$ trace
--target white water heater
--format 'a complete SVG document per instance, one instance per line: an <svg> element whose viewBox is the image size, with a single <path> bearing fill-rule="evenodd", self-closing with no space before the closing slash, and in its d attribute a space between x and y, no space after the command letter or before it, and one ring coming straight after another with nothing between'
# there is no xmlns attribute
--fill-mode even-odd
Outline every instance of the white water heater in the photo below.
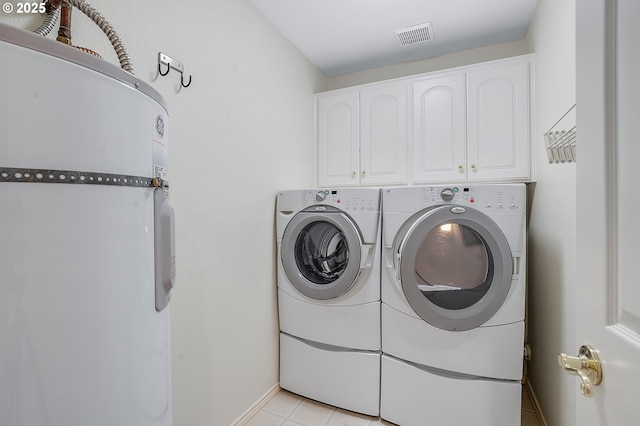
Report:
<svg viewBox="0 0 640 426"><path fill-rule="evenodd" d="M69 46L23 30L0 24L0 144L0 426L168 426L172 424L169 293L175 278L173 240L174 214L169 202L168 115L164 99L151 87L114 65Z"/></svg>

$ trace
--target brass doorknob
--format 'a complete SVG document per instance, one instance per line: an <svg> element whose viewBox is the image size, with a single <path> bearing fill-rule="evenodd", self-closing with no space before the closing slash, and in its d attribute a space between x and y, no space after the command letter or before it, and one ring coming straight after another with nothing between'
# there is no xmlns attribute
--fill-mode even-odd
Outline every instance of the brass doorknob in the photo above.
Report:
<svg viewBox="0 0 640 426"><path fill-rule="evenodd" d="M578 356L574 357L561 353L558 356L558 362L560 366L567 373L579 376L581 379L581 390L584 396L593 397L593 386L601 383L602 377L602 369L600 360L597 351L589 345L584 345L580 347Z"/></svg>

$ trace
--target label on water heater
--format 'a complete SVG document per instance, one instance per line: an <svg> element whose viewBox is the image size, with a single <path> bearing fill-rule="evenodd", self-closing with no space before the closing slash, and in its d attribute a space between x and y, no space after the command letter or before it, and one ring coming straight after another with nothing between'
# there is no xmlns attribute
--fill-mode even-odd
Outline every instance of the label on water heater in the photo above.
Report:
<svg viewBox="0 0 640 426"><path fill-rule="evenodd" d="M154 130L152 140L152 158L153 174L154 178L162 180L164 182L168 183L169 179L168 158L168 120L165 114L159 108L154 115Z"/></svg>
<svg viewBox="0 0 640 426"><path fill-rule="evenodd" d="M168 169L165 167L155 164L154 166L154 170L153 174L155 178L158 178L164 181L168 181Z"/></svg>

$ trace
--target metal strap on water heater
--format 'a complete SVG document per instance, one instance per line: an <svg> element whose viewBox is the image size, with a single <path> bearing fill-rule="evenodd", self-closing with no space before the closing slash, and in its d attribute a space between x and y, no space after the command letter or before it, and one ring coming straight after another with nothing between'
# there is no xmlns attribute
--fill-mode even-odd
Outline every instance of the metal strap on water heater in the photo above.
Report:
<svg viewBox="0 0 640 426"><path fill-rule="evenodd" d="M168 183L159 178L152 178L128 175L65 170L37 169L15 168L0 167L0 182L45 183L82 184L139 187L168 187Z"/></svg>
<svg viewBox="0 0 640 426"><path fill-rule="evenodd" d="M155 292L155 308L159 312L165 309L170 300L170 292L175 283L176 270L175 255L175 213L169 203L168 182L164 181L158 177L152 178L128 175L100 173L64 170L13 168L0 167L0 183L6 182L17 183L80 184L154 188L154 242Z"/></svg>

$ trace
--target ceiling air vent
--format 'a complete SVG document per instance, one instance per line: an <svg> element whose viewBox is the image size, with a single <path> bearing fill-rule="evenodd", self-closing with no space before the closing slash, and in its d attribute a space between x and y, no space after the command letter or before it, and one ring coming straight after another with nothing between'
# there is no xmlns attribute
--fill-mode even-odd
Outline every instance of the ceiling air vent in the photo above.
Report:
<svg viewBox="0 0 640 426"><path fill-rule="evenodd" d="M407 46L412 45L423 42L429 41L433 39L433 33L431 21L426 23L417 25L401 29L395 31L401 45L402 46Z"/></svg>

